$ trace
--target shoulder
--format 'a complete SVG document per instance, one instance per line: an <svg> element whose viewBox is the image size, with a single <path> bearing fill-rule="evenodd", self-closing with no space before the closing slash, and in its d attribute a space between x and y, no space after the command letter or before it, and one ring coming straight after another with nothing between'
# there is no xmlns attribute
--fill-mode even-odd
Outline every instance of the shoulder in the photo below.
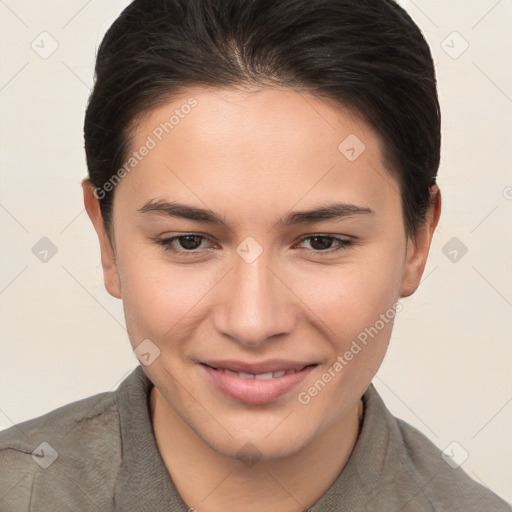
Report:
<svg viewBox="0 0 512 512"><path fill-rule="evenodd" d="M1 511L28 510L34 496L38 496L38 503L51 503L55 507L57 498L62 505L62 509L91 510L103 509L112 494L112 488L121 463L121 444L118 397L115 391L101 393L63 406L39 417L20 423L0 432L0 471L2 475L0 487Z"/></svg>
<svg viewBox="0 0 512 512"><path fill-rule="evenodd" d="M400 435L403 447L401 460L403 467L418 484L422 494L432 506L432 510L441 511L447 510L465 512L512 512L512 507L490 490L474 480L465 472L455 459L444 453L421 432L403 420L393 417Z"/></svg>
<svg viewBox="0 0 512 512"><path fill-rule="evenodd" d="M358 498L354 503L353 508L359 511L361 499L367 512L379 512L384 509L408 512L512 512L511 506L486 487L475 481L453 460L447 456L426 436L416 428L393 415L388 409L372 383L363 395L364 417L359 437L345 471L346 475L339 487L343 496L350 494L352 487L359 487Z"/></svg>

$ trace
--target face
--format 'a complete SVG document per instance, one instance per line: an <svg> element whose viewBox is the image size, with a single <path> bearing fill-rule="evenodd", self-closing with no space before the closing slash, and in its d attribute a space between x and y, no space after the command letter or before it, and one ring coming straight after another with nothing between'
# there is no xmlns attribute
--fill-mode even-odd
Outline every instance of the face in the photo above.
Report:
<svg viewBox="0 0 512 512"><path fill-rule="evenodd" d="M116 187L113 212L113 248L103 230L97 203L86 184L86 206L100 238L106 285L111 294L122 299L132 348L142 347L148 364L141 365L172 411L210 446L226 456L236 457L248 442L257 447L261 457L267 459L289 456L312 442L328 429L336 426L356 405L380 365L390 338L397 300L414 292L421 278L438 212L414 241L405 236L398 185L384 165L379 136L353 114L318 99L289 90L265 89L247 91L194 88L146 115L137 126L131 150L138 152L137 161Z"/></svg>

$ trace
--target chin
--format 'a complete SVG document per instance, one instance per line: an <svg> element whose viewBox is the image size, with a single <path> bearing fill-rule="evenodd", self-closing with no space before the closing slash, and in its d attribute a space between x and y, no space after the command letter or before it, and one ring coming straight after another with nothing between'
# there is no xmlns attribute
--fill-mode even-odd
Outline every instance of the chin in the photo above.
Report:
<svg viewBox="0 0 512 512"><path fill-rule="evenodd" d="M303 433L297 432L291 432L283 430L278 434L273 432L269 437L268 430L264 433L254 432L246 432L242 435L234 435L227 440L224 435L222 439L218 439L205 432L197 432L204 442L210 446L216 452L226 457L239 460L251 466L258 461L267 461L289 457L300 451L306 444Z"/></svg>

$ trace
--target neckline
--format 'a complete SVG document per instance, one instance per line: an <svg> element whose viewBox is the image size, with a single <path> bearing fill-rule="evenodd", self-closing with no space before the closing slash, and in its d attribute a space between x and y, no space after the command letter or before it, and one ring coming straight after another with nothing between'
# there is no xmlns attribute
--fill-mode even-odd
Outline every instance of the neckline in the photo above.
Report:
<svg viewBox="0 0 512 512"><path fill-rule="evenodd" d="M139 364L121 384L116 392L120 410L122 447L123 459L116 488L115 497L116 510L126 510L147 509L156 512L172 510L187 512L189 508L181 498L168 472L157 445L151 420L150 396L154 385ZM343 470L330 487L308 511L314 512L327 512L332 510L333 503L343 503L344 509L357 509L366 501L368 490L376 488L388 456L387 449L390 439L390 414L373 385L371 383L362 397L359 434L353 450Z"/></svg>

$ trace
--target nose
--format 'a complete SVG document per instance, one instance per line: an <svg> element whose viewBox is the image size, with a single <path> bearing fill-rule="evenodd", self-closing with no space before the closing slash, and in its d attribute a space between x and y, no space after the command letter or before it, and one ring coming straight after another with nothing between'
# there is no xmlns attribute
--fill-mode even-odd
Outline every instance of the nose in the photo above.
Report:
<svg viewBox="0 0 512 512"><path fill-rule="evenodd" d="M296 321L293 303L293 294L280 276L275 264L269 259L265 251L254 261L249 263L237 255L235 256L234 267L223 282L220 292L222 297L218 303L214 316L214 323L218 333L229 337L242 345L253 348L257 348L272 338L291 333Z"/></svg>

